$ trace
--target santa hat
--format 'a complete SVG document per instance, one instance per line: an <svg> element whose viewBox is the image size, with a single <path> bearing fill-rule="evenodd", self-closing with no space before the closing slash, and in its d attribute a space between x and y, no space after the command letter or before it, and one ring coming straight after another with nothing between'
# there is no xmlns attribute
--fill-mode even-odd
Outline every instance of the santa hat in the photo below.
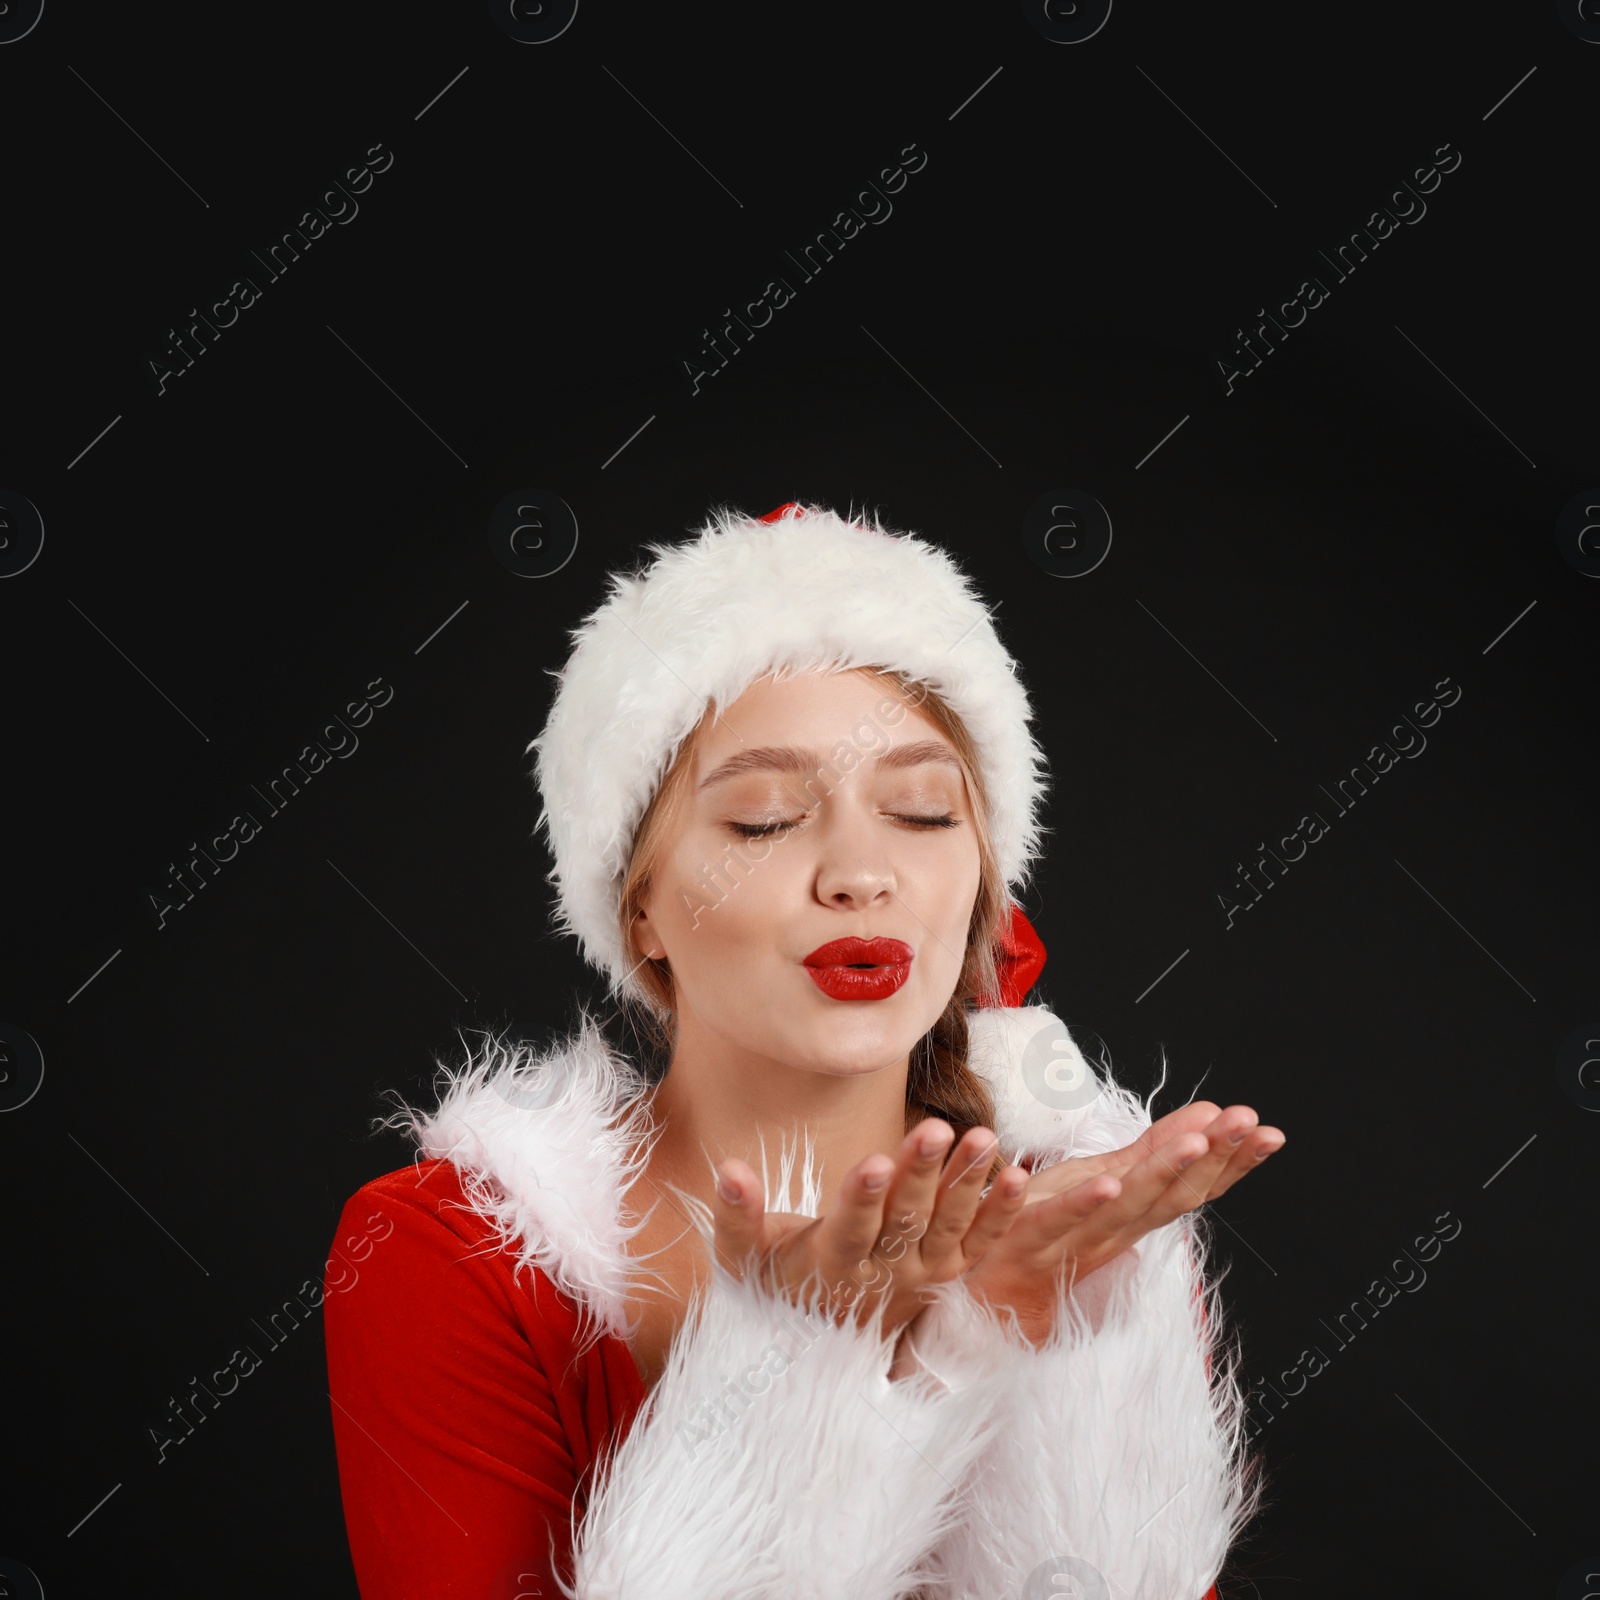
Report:
<svg viewBox="0 0 1600 1600"><path fill-rule="evenodd" d="M914 535L843 519L830 509L789 503L761 518L720 510L689 541L647 547L656 559L647 570L611 574L606 600L571 633L573 645L543 731L531 744L557 894L556 926L578 938L584 957L609 977L612 991L652 1003L632 974L642 962L623 943L616 922L636 828L672 762L713 701L724 708L763 675L883 665L933 688L961 718L973 740L989 797L991 838L1002 874L1012 891L1027 883L1043 830L1038 814L1046 783L1043 754L1030 732L1031 709L1016 669L970 580L943 548ZM1003 937L1000 995L983 997L979 1004L1016 1008L1043 964L1045 950L1015 905Z"/></svg>

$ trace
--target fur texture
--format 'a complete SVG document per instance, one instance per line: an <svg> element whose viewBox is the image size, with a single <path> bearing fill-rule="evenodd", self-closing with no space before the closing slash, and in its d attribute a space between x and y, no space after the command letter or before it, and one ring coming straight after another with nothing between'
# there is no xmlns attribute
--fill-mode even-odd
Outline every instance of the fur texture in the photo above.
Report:
<svg viewBox="0 0 1600 1600"><path fill-rule="evenodd" d="M1142 1109L1137 1099L1091 1066L1062 1022L1045 1006L985 1007L969 1015L969 1064L988 1086L997 1111L995 1131L1007 1161L1025 1165L1047 1165L1066 1156L1105 1153L1129 1141L1119 1135L1132 1125L1128 1138L1137 1137Z"/></svg>
<svg viewBox="0 0 1600 1600"><path fill-rule="evenodd" d="M648 546L656 560L646 573L611 574L608 598L578 628L543 732L531 743L557 892L556 927L577 937L586 958L609 977L613 988L649 1005L615 925L624 874L638 823L678 750L713 701L726 707L761 675L888 665L936 688L961 716L975 741L991 801L991 833L1002 872L1015 891L1025 884L1043 832L1037 811L1045 789L1043 753L1031 735L1027 694L969 579L942 548L915 537L851 523L823 508L793 507L769 524L727 510L712 517L696 538L674 546Z"/></svg>
<svg viewBox="0 0 1600 1600"><path fill-rule="evenodd" d="M881 1306L862 1322L837 1324L813 1307L807 1312L732 1277L714 1260L712 1283L697 1298L651 1399L647 1423L632 1430L598 1475L584 1520L574 1533L575 1587L562 1590L572 1600L631 1600L648 1595L692 1600L896 1600L933 1578L932 1549L958 1527L964 1485L981 1453L994 1444L1002 1418L981 1386L952 1390L925 1379L889 1382L895 1340L881 1338Z"/></svg>
<svg viewBox="0 0 1600 1600"><path fill-rule="evenodd" d="M460 1069L445 1068L440 1104L432 1113L405 1107L382 1123L408 1133L426 1157L448 1159L458 1168L469 1203L494 1227L503 1247L516 1255L516 1272L537 1267L578 1307L588 1343L604 1334L628 1338L627 1295L641 1269L627 1254L626 1244L645 1224L625 1225L620 1201L648 1159L648 1120L641 1098L649 1086L634 1067L613 1053L587 1012L574 1036L542 1053L525 1044L489 1037Z"/></svg>
<svg viewBox="0 0 1600 1600"><path fill-rule="evenodd" d="M1203 1227L1192 1215L1144 1237L1136 1248L1064 1292L1055 1338L1037 1350L957 1282L942 1287L915 1349L927 1371L907 1383L887 1381L894 1350L874 1318L840 1326L714 1268L671 1349L666 1371L625 1441L604 1463L574 1540L576 1600L620 1600L648 1593L674 1600L903 1600L910 1595L972 1600L1019 1594L1043 1562L1068 1555L1102 1573L1113 1600L1200 1600L1254 1503L1233 1350L1221 1347L1222 1309L1207 1278ZM601 1331L626 1338L626 1294L649 1270L629 1257L621 1204L652 1137L641 1072L613 1053L587 1013L573 1038L543 1053L491 1039L467 1067L449 1074L439 1109L387 1119L411 1132L424 1154L454 1161L470 1199L522 1266L539 1266ZM1148 1105L1089 1066L1057 1018L1039 1006L974 1012L971 1063L991 1088L1002 1154L1040 1164L1123 1147L1151 1123ZM794 1154L786 1150L775 1182L761 1163L769 1207L818 1215L820 1195L808 1142L794 1196Z"/></svg>
<svg viewBox="0 0 1600 1600"><path fill-rule="evenodd" d="M1055 1333L1038 1349L955 1280L934 1290L934 1305L914 1339L918 1361L952 1389L982 1389L1002 1427L963 1489L967 1513L934 1551L935 1593L969 1597L1047 1593L1036 1575L1042 1562L1065 1555L1086 1563L1105 1581L1103 1591L1079 1570L1079 1592L1142 1600L1198 1600L1214 1581L1234 1538L1254 1512L1260 1491L1255 1472L1242 1455L1244 1408L1234 1351L1212 1348L1222 1313L1214 1288L1206 1285L1204 1235L1192 1213L1157 1231L1058 1298ZM1115 1114L1097 1127L1115 1149L1136 1137L1149 1120Z"/></svg>

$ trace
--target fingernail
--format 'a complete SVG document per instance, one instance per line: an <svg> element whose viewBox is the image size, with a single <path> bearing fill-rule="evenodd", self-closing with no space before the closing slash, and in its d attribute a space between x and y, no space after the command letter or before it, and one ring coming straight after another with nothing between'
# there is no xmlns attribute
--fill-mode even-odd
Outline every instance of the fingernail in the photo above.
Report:
<svg viewBox="0 0 1600 1600"><path fill-rule="evenodd" d="M1027 1181L1025 1177L1015 1176L1002 1181L1001 1188L1002 1194L1007 1198L1015 1198L1023 1192Z"/></svg>
<svg viewBox="0 0 1600 1600"><path fill-rule="evenodd" d="M947 1142L947 1133L936 1130L923 1135L919 1141L918 1150L923 1157L932 1157L940 1153L944 1148Z"/></svg>
<svg viewBox="0 0 1600 1600"><path fill-rule="evenodd" d="M1180 1160L1177 1164L1177 1169L1182 1170L1186 1168L1194 1162L1198 1157L1191 1155Z"/></svg>
<svg viewBox="0 0 1600 1600"><path fill-rule="evenodd" d="M881 1170L877 1170L864 1174L862 1180L863 1187L870 1191L877 1191L883 1189L888 1181L889 1173Z"/></svg>
<svg viewBox="0 0 1600 1600"><path fill-rule="evenodd" d="M733 1203L739 1202L742 1192L738 1185L726 1177L719 1176L717 1187L719 1193L724 1200Z"/></svg>
<svg viewBox="0 0 1600 1600"><path fill-rule="evenodd" d="M1246 1128L1241 1128L1229 1135L1228 1140L1229 1144L1236 1145L1242 1142L1246 1134L1249 1130Z"/></svg>
<svg viewBox="0 0 1600 1600"><path fill-rule="evenodd" d="M1259 1151L1255 1158L1256 1162L1262 1161L1275 1152L1278 1147L1270 1147Z"/></svg>

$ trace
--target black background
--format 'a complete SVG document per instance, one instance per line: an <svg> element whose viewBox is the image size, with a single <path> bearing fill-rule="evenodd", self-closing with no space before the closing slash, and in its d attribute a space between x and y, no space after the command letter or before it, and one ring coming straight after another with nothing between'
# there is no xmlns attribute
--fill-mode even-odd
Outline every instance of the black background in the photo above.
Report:
<svg viewBox="0 0 1600 1600"><path fill-rule="evenodd" d="M1561 508L1597 488L1591 146L1599 52L1546 4L1474 13L1123 4L1088 41L1049 42L1018 7L582 7L556 40L515 43L485 8L72 8L50 0L36 28L1 48L8 362L0 486L39 508L43 551L0 589L6 693L8 930L0 1021L39 1042L46 1075L28 1100L15 1055L0 1132L10 1262L3 1558L28 1565L53 1597L143 1582L173 1595L352 1594L317 1316L160 1464L146 1440L169 1400L322 1266L342 1199L409 1152L368 1127L391 1089L420 1100L463 1028L558 1033L602 985L554 935L527 760L571 629L645 542L681 539L718 502L760 514L791 498L862 509L946 544L975 578L1028 682L1053 774L1048 852L1024 901L1051 954L1036 994L1141 1092L1171 1063L1159 1110L1202 1092L1284 1128L1287 1149L1213 1209L1227 1302L1258 1394L1317 1344L1331 1360L1261 1433L1271 1499L1224 1569L1223 1596L1575 1594L1600 1560L1592 1453L1596 1096L1563 1044L1600 1034L1594 906L1594 580L1558 546ZM379 677L395 694L337 760L159 930L143 908L173 862ZM912 143L928 160L868 228L696 394L682 373L719 325ZM1214 373L1221 357L1444 144L1462 162L1391 237L1229 395ZM377 144L393 165L161 394L148 363ZM573 559L540 580L508 572L484 535L495 504L526 488L561 495L581 530ZM1064 489L1098 498L1115 528L1107 559L1075 580L1043 574L1022 538L1028 506ZM1318 797L1447 677L1462 697L1347 817ZM1447 1213L1462 1226L1414 1287L1339 1350L1325 1326ZM1230 929L1217 894L1313 808L1330 832Z"/></svg>

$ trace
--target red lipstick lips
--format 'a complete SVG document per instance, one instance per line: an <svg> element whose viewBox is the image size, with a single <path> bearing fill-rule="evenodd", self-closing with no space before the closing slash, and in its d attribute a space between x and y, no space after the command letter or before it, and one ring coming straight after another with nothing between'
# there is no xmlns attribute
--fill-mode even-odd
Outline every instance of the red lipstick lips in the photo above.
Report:
<svg viewBox="0 0 1600 1600"><path fill-rule="evenodd" d="M881 937L868 940L849 936L824 944L805 958L803 964L819 987L833 998L841 1000L877 1000L887 998L897 992L909 977L914 950L902 940Z"/></svg>

